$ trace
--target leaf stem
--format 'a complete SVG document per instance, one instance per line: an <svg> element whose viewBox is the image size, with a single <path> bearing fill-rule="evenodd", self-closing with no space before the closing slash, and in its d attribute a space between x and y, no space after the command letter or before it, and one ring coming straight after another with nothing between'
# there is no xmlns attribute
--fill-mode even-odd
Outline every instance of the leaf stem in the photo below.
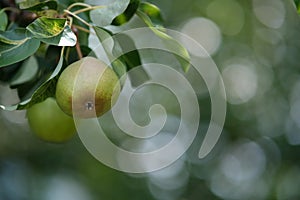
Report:
<svg viewBox="0 0 300 200"><path fill-rule="evenodd" d="M93 7L91 5L83 3L77 2L78 3L74 3L70 5L67 9L67 10L71 10L72 8L77 6L88 7Z"/></svg>
<svg viewBox="0 0 300 200"><path fill-rule="evenodd" d="M70 15L74 17L86 25L90 27L92 27L92 25L91 25L83 19L78 16L72 12L68 10L64 10L65 13Z"/></svg>
<svg viewBox="0 0 300 200"><path fill-rule="evenodd" d="M12 7L6 7L1 10L3 11L9 11L17 13L20 13L20 10L16 8Z"/></svg>
<svg viewBox="0 0 300 200"><path fill-rule="evenodd" d="M89 7L78 10L73 12L74 14L78 14L84 12L92 10L107 7L105 6L92 6L94 7Z"/></svg>

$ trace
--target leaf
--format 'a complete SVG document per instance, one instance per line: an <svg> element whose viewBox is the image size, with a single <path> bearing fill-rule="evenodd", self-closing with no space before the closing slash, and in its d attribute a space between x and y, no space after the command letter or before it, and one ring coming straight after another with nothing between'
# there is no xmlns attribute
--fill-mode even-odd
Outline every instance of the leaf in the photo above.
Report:
<svg viewBox="0 0 300 200"><path fill-rule="evenodd" d="M26 8L28 10L33 12L37 12L49 10L56 10L58 5L57 6L57 2L53 0L49 0L44 2L37 1L37 3L35 3L31 4L35 6L30 6ZM24 9L23 6L27 4L21 3L19 5L21 9ZM22 8L21 7L22 5Z"/></svg>
<svg viewBox="0 0 300 200"><path fill-rule="evenodd" d="M0 105L0 107L1 109L10 111L26 109L37 103L41 102L49 97L51 97L55 95L56 83L57 83L58 75L62 68L63 64L64 57L63 59L63 57L64 47L61 52L60 59L54 71L51 75L49 79L45 82L32 94L31 98L30 98L15 105L9 106Z"/></svg>
<svg viewBox="0 0 300 200"><path fill-rule="evenodd" d="M128 69L132 69L135 67L140 66L142 65L140 56L135 45L133 40L128 36L120 33L121 34L116 34L114 37L115 39L118 43L122 50L121 58L124 60L128 68Z"/></svg>
<svg viewBox="0 0 300 200"><path fill-rule="evenodd" d="M117 59L116 59L115 55L117 54L122 55L122 51L121 48L116 41L113 40L112 33L107 30L103 28L94 26L93 29L94 29L97 36L102 45L105 52L108 58L112 65L112 67L117 74L120 79L126 72L126 67L122 61ZM107 40L110 39L112 40Z"/></svg>
<svg viewBox="0 0 300 200"><path fill-rule="evenodd" d="M6 14L3 9L1 10L0 11L0 31L5 31L8 23L8 19Z"/></svg>
<svg viewBox="0 0 300 200"><path fill-rule="evenodd" d="M56 36L49 38L44 38L40 40L46 43L51 45L62 46L75 46L77 41L77 39L76 35L72 32L71 28L68 25L64 28L63 32Z"/></svg>
<svg viewBox="0 0 300 200"><path fill-rule="evenodd" d="M147 2L142 2L139 7L139 10L147 15L155 26L162 26L163 24L163 20L160 9L155 5Z"/></svg>
<svg viewBox="0 0 300 200"><path fill-rule="evenodd" d="M52 18L44 17L40 17L26 27L27 30L31 33L33 37L38 38L42 38L42 39L46 38L50 38L58 35L63 32L64 29L67 24L66 23L66 19L58 18Z"/></svg>
<svg viewBox="0 0 300 200"><path fill-rule="evenodd" d="M190 66L189 62L190 58L188 51L177 41L173 38L160 30L162 28L158 27L155 27L150 18L144 13L138 10L137 13L138 16L145 22L147 26L149 26L154 33L161 39L166 48L170 50L171 52L176 51L176 53L174 53L174 55L177 59L181 65L182 68L184 72L188 72Z"/></svg>
<svg viewBox="0 0 300 200"><path fill-rule="evenodd" d="M26 29L14 29L16 30L4 32L0 36L0 67L6 66L20 61L25 59L30 56L36 52L40 44L40 41L36 39L32 38L26 36Z"/></svg>
<svg viewBox="0 0 300 200"><path fill-rule="evenodd" d="M140 56L138 52L132 39L124 34L117 34L112 37L112 33L111 33L103 28L97 27L93 27L102 45L105 50L107 55L112 63L112 67L119 77L120 78L129 70L142 65ZM147 80L149 80L149 77L146 71L142 69L136 70L129 74L132 86L136 87ZM111 42L108 42L109 37L111 40Z"/></svg>
<svg viewBox="0 0 300 200"><path fill-rule="evenodd" d="M42 16L50 18L54 18L58 16L58 12L55 10L46 10L42 11L38 11L36 12L37 16Z"/></svg>
<svg viewBox="0 0 300 200"><path fill-rule="evenodd" d="M128 6L124 12L115 18L114 19L112 22L112 25L121 25L129 21L130 20L137 10L139 6L140 2L140 0L130 0L130 2Z"/></svg>
<svg viewBox="0 0 300 200"><path fill-rule="evenodd" d="M114 19L125 11L128 6L130 2L130 0L115 0L114 2L106 6L102 7L98 9L92 10L90 13L90 17L93 23L97 24L96 25L101 27L106 26L111 24Z"/></svg>
<svg viewBox="0 0 300 200"><path fill-rule="evenodd" d="M26 9L33 8L39 5L40 4L46 4L46 3L50 1L48 0L16 0L16 2L18 5L20 9ZM53 2L48 5L48 6L53 6ZM49 7L51 8L53 7Z"/></svg>
<svg viewBox="0 0 300 200"><path fill-rule="evenodd" d="M295 4L296 4L296 8L298 12L299 15L300 13L300 0L294 0Z"/></svg>
<svg viewBox="0 0 300 200"><path fill-rule="evenodd" d="M38 63L35 57L33 56L32 56L24 62L21 67L13 77L10 83L10 85L12 88L16 86L17 85L19 85L29 81L35 76L38 71Z"/></svg>

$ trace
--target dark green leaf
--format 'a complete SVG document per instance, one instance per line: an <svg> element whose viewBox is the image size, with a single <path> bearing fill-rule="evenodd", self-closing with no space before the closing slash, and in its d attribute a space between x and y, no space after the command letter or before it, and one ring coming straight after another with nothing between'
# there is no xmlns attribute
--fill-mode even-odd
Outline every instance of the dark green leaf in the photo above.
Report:
<svg viewBox="0 0 300 200"><path fill-rule="evenodd" d="M35 76L38 71L38 63L35 57L33 56L27 59L27 60L23 62L21 67L13 77L10 83L11 88L12 87L16 87L14 86L19 85L29 81Z"/></svg>
<svg viewBox="0 0 300 200"><path fill-rule="evenodd" d="M117 42L118 40L118 43L124 53L121 56L121 57L125 62L128 67L129 70L135 67L137 67L141 65L141 59L133 40L128 36L124 34L116 34L114 37Z"/></svg>
<svg viewBox="0 0 300 200"><path fill-rule="evenodd" d="M300 14L300 0L294 0L294 2L295 2L298 13Z"/></svg>
<svg viewBox="0 0 300 200"><path fill-rule="evenodd" d="M121 0L123 1L118 0L120 1L115 1L112 3L106 6L102 7L98 9L92 10L90 13L90 17L93 23L97 24L96 25L101 27L106 26L111 24L114 19L125 11L128 6L130 2L130 0Z"/></svg>
<svg viewBox="0 0 300 200"><path fill-rule="evenodd" d="M154 25L158 26L162 26L163 24L163 18L162 18L160 9L155 5L147 2L142 2L139 7L139 10L147 15L150 19Z"/></svg>
<svg viewBox="0 0 300 200"><path fill-rule="evenodd" d="M128 6L124 12L120 15L115 18L112 22L112 25L121 25L129 21L135 13L139 6L140 2L140 0L130 0L130 2Z"/></svg>
<svg viewBox="0 0 300 200"><path fill-rule="evenodd" d="M44 38L40 40L48 44L59 46L75 46L77 41L76 35L74 34L69 26L66 26L63 31L63 32L56 36L49 38Z"/></svg>
<svg viewBox="0 0 300 200"><path fill-rule="evenodd" d="M15 29L17 30L9 31L5 32L0 35L0 67L6 66L20 61L25 59L35 53L38 48L40 44L40 41L26 36L26 29Z"/></svg>
<svg viewBox="0 0 300 200"><path fill-rule="evenodd" d="M175 56L180 63L182 68L184 72L187 72L189 70L190 64L189 62L190 58L188 51L177 41L173 38L160 30L160 28L155 27L150 18L144 13L140 11L137 11L138 16L145 22L147 26L149 26L154 33L162 40L162 42L165 46L168 49L172 52L174 52L174 56ZM175 54L174 50L175 51L177 52Z"/></svg>
<svg viewBox="0 0 300 200"><path fill-rule="evenodd" d="M13 76L18 70L21 66L22 64L22 62L17 62L19 63L15 63L11 65L9 65L5 67L0 67L0 81L7 82L9 82L12 78Z"/></svg>
<svg viewBox="0 0 300 200"><path fill-rule="evenodd" d="M1 10L0 11L0 31L5 31L8 23L8 19L6 14L3 9Z"/></svg>
<svg viewBox="0 0 300 200"><path fill-rule="evenodd" d="M66 23L66 19L56 18L41 17L37 19L25 28L36 38L43 38L41 39L47 38L51 38L58 35L63 32L64 29L67 24Z"/></svg>
<svg viewBox="0 0 300 200"><path fill-rule="evenodd" d="M44 83L32 94L31 98L27 99L28 100L23 101L18 104L12 106L8 106L0 105L0 108L4 110L8 110L9 111L26 109L37 103L41 102L49 97L53 97L55 94L56 85L58 77L58 75L62 68L63 64L63 60L64 60L63 56L63 52L64 50L62 48L60 59L54 71L51 75L49 79Z"/></svg>

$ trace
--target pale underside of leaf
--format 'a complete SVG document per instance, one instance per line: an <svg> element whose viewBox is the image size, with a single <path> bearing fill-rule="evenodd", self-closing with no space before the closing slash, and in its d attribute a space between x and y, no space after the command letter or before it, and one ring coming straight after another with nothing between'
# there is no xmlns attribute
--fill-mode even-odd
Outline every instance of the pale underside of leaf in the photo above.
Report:
<svg viewBox="0 0 300 200"><path fill-rule="evenodd" d="M112 3L99 9L93 10L90 13L90 15L92 22L101 27L106 26L111 24L114 19L115 18L124 12L128 6L130 2L130 0L125 0L119 1L121 0L117 0Z"/></svg>

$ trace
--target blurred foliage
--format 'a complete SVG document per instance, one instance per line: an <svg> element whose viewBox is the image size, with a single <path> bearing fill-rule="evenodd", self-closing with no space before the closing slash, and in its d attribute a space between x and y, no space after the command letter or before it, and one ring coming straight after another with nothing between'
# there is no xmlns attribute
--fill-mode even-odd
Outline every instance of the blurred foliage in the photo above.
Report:
<svg viewBox="0 0 300 200"><path fill-rule="evenodd" d="M299 63L300 47L300 21L293 1L279 0L253 1L225 0L203 0L169 1L149 0L160 8L165 27L190 34L207 49L211 48L211 56L222 74L226 88L228 104L226 123L220 140L209 156L201 160L196 156L210 119L210 102L207 90L199 92L199 101L201 112L200 130L197 137L186 154L170 167L153 173L145 174L126 174L107 167L92 157L77 137L63 145L47 144L34 137L28 127L25 111L8 112L0 110L0 199L19 200L33 200L37 199L54 200L92 200L104 199L157 200L240 199L300 199L299 187L300 183L300 77ZM0 87L0 104L18 103L18 92L11 89L4 82ZM169 96L162 96L160 100L174 113L178 113L177 103L170 103ZM0 74L1 80L7 80L7 74L14 73L19 66L15 65ZM48 49L49 61L57 59L58 50ZM63 0L59 6L65 9L71 0ZM189 30L189 24L195 21L203 23ZM174 122L171 128L178 127L178 123ZM71 59L76 59L73 51ZM186 75L192 77L193 71ZM86 0L87 4L94 1ZM165 58L164 54L156 53ZM205 32L210 30L218 32ZM52 69L57 65L53 64Z"/></svg>

